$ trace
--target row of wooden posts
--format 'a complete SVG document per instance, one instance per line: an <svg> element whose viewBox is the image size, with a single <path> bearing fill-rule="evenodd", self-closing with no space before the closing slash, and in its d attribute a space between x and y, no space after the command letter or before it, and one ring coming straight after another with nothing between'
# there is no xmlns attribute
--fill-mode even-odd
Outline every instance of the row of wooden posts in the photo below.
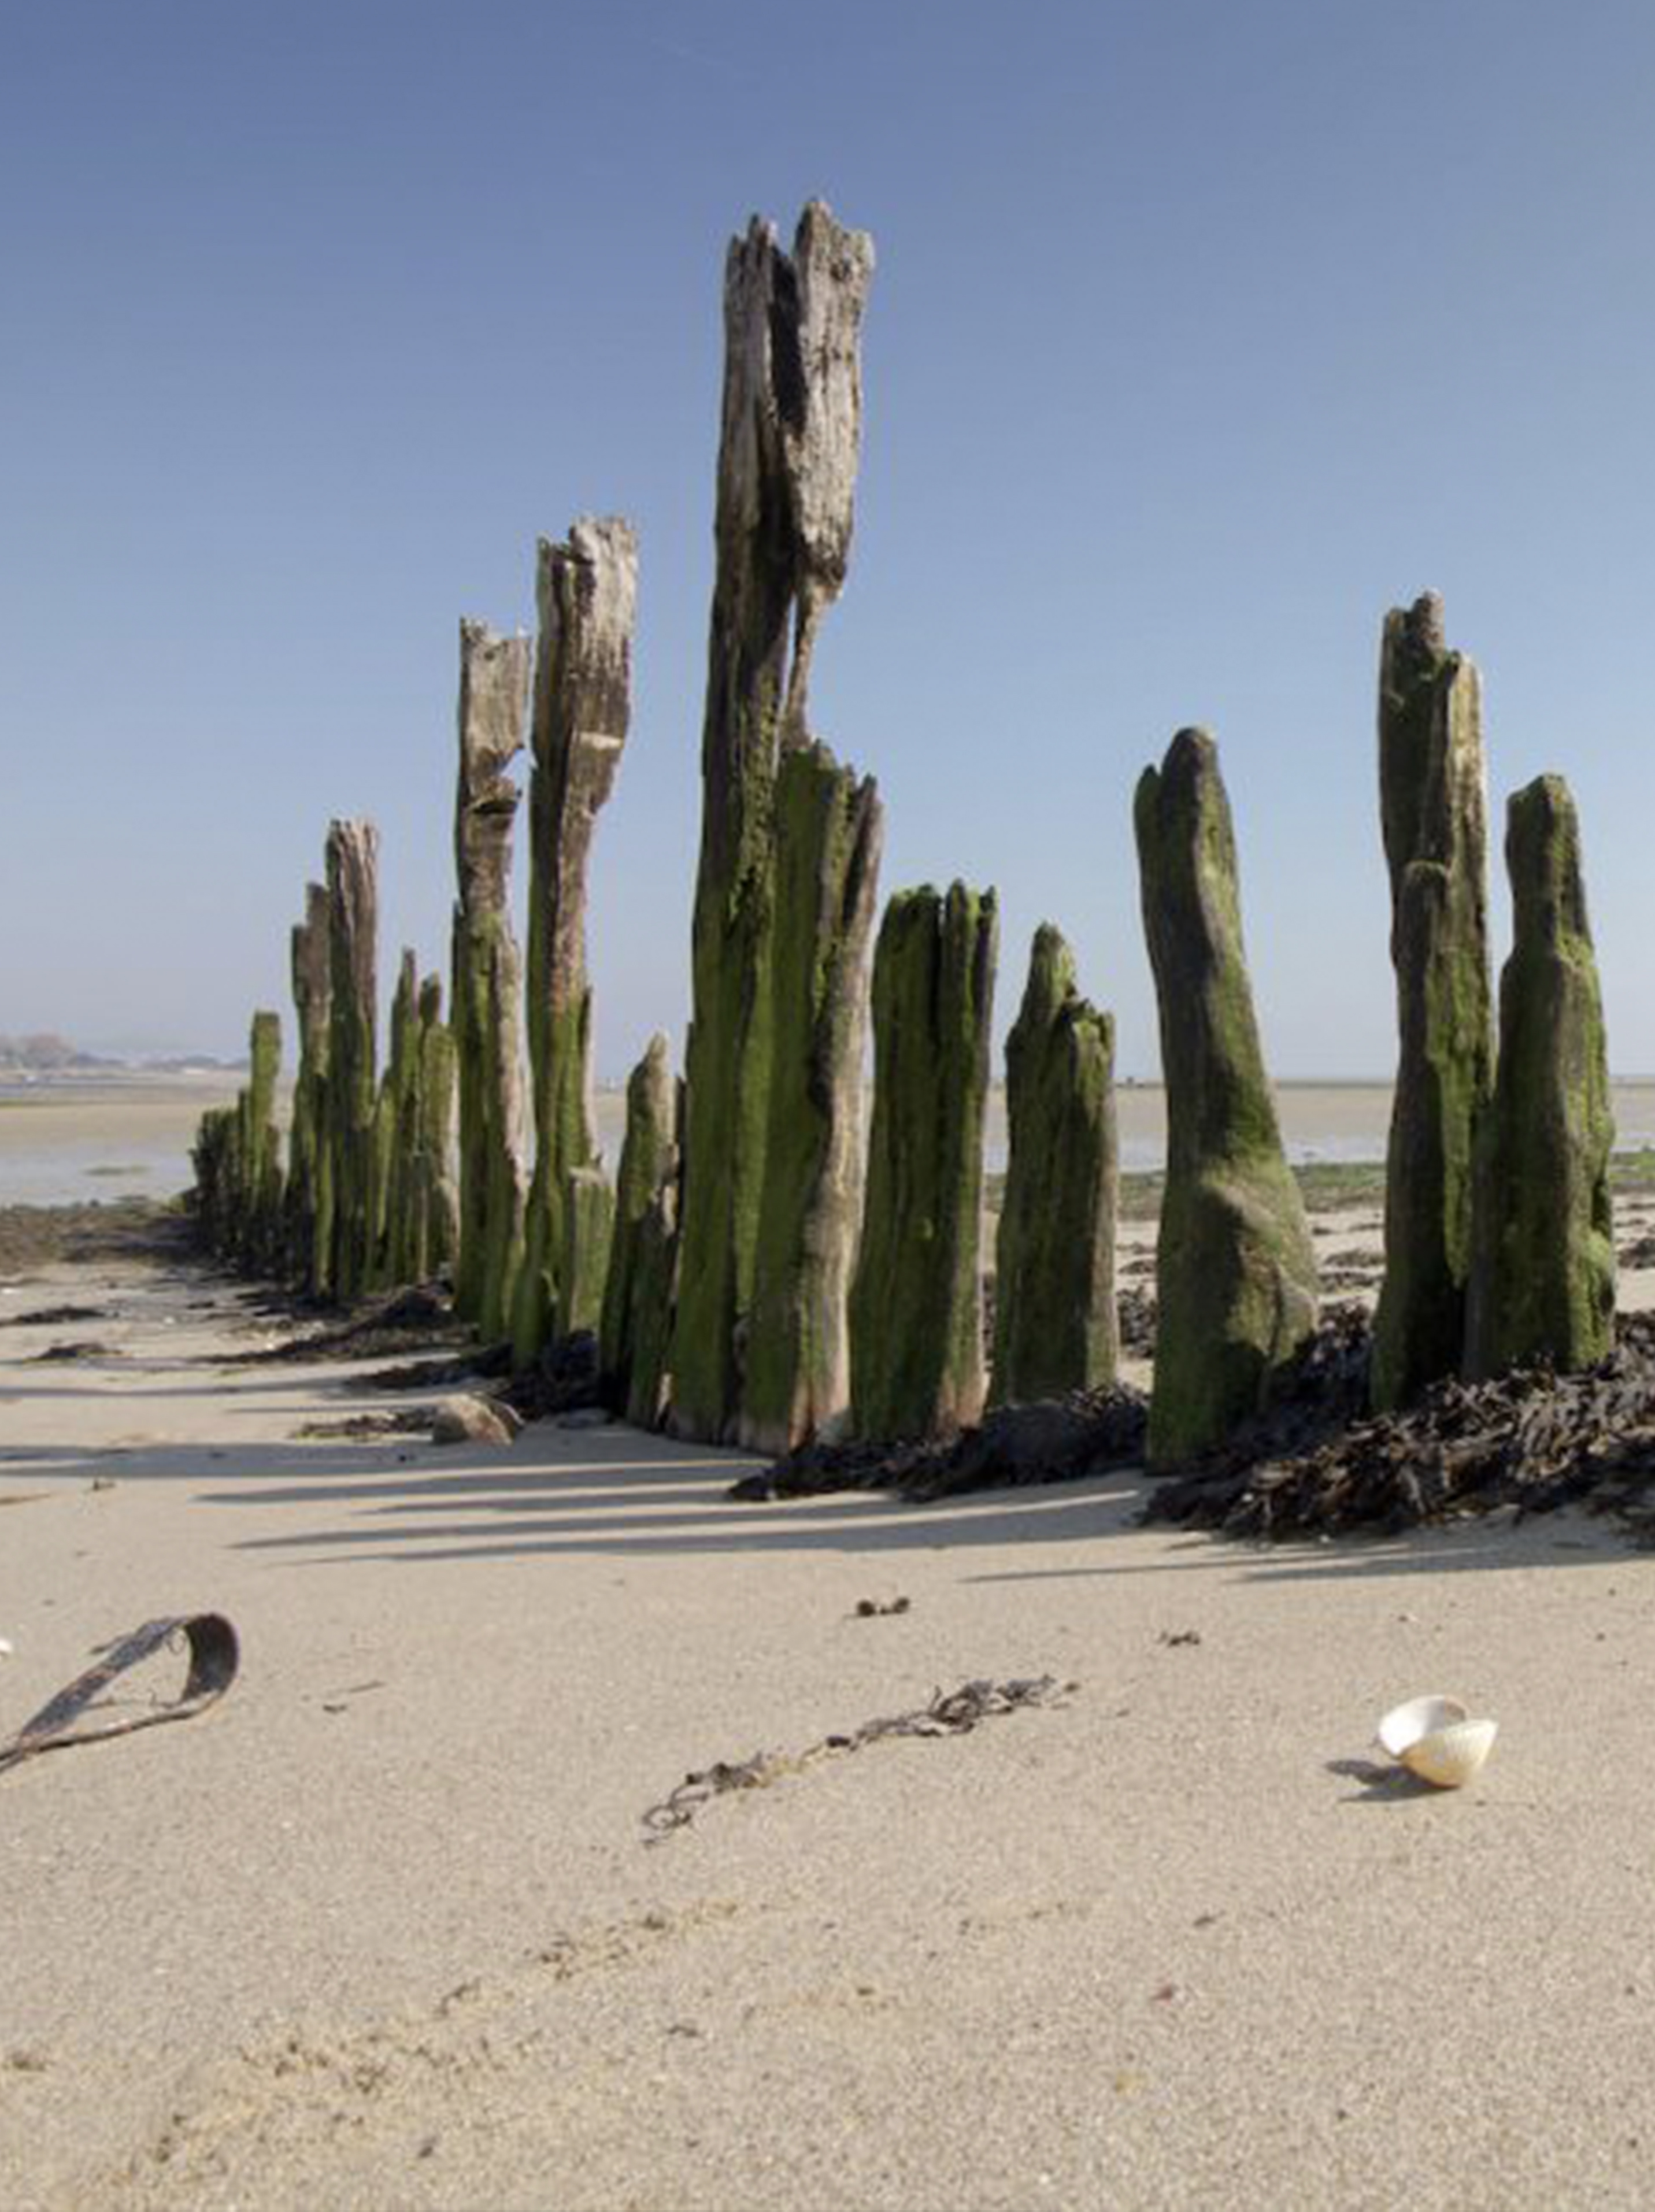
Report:
<svg viewBox="0 0 1655 2212"><path fill-rule="evenodd" d="M1117 1186L1111 1019L1081 998L1063 938L1043 926L1006 1055L1010 1152L997 1240L992 1344L983 1327L983 1135L996 950L995 893L922 887L889 900L867 970L883 828L878 791L812 733L806 691L818 630L846 576L861 434L860 327L873 266L872 242L812 203L788 254L760 222L731 244L690 1027L681 1083L658 1036L628 1083L626 1137L612 1186L593 1129L584 918L588 854L628 735L637 548L624 520L585 520L538 552L537 644L462 623L451 999L404 953L384 1073L376 1069L375 831L337 821L292 945L300 1054L284 1167L276 1122L279 1018L254 1015L250 1081L234 1106L205 1116L196 1150L197 1198L209 1246L237 1265L340 1300L451 1270L457 1309L527 1365L568 1331L596 1328L606 1399L631 1420L777 1453L817 1436L917 1438L970 1424L985 1405L1109 1384L1118 1358L1113 1261ZM1380 782L1402 1042L1387 1175L1385 1275L1375 1323L1372 1392L1379 1407L1404 1404L1434 1380L1540 1356L1581 1365L1608 1348L1614 1305L1607 1062L1573 808L1561 779L1544 776L1511 799L1506 848L1515 916L1494 1034L1487 902L1486 775L1476 668L1445 645L1440 604L1429 595L1385 620L1379 684ZM1150 1456L1168 1466L1220 1444L1256 1409L1317 1324L1317 1271L1299 1188L1286 1162L1244 966L1232 821L1211 737L1183 730L1135 800L1144 920L1159 1003L1168 1127ZM514 939L508 887L526 720L531 747L527 963ZM863 1104L869 1006L874 1062L871 1127Z"/></svg>

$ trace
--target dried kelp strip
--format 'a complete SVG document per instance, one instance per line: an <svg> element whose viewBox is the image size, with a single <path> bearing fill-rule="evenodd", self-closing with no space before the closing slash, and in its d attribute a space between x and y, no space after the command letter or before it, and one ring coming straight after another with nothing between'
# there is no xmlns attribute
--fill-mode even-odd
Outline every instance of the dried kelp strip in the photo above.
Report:
<svg viewBox="0 0 1655 2212"><path fill-rule="evenodd" d="M1544 1364L1520 1367L1480 1384L1445 1378L1406 1411L1374 1418L1328 1419L1320 1437L1271 1441L1267 1430L1169 1480L1153 1494L1144 1516L1256 1538L1365 1531L1386 1533L1510 1504L1528 1514L1580 1502L1594 1511L1615 1511L1642 1533L1655 1532L1655 1315L1622 1316L1615 1350L1589 1370L1560 1375ZM1299 1413L1307 1430L1313 1427L1317 1377L1307 1374Z"/></svg>
<svg viewBox="0 0 1655 2212"><path fill-rule="evenodd" d="M1046 1675L995 1683L985 1680L969 1680L948 1694L936 1690L927 1705L895 1716L872 1718L848 1734L833 1734L797 1753L760 1752L741 1763L721 1761L689 1775L667 1797L640 1816L648 1832L643 1841L652 1844L691 1823L698 1811L715 1796L734 1790L765 1787L783 1775L795 1773L826 1756L857 1751L868 1744L894 1736L938 1737L968 1734L985 1719L1032 1706L1059 1704L1080 1685Z"/></svg>
<svg viewBox="0 0 1655 2212"><path fill-rule="evenodd" d="M154 1619L102 1649L97 1663L70 1683L24 1724L9 1742L0 1746L0 1772L41 1753L108 1739L148 1727L193 1717L219 1698L233 1682L239 1665L239 1644L234 1626L223 1615L210 1613ZM134 1713L107 1716L80 1727L74 1725L110 1682L182 1635L188 1641L189 1668L182 1694L171 1702Z"/></svg>
<svg viewBox="0 0 1655 2212"><path fill-rule="evenodd" d="M732 1486L726 1494L735 1500L758 1501L849 1490L893 1490L909 1503L926 1503L978 1490L1079 1480L1140 1462L1144 1447L1147 1404L1141 1392L1123 1384L1056 1399L993 1408L980 1425L951 1439L886 1444L855 1440L812 1443Z"/></svg>

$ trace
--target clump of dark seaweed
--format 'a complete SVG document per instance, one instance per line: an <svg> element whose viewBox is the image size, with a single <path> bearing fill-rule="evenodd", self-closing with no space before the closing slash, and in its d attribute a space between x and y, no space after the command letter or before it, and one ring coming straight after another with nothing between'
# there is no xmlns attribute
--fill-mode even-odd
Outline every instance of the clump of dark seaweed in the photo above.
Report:
<svg viewBox="0 0 1655 2212"><path fill-rule="evenodd" d="M1073 1393L1058 1399L992 1408L981 1424L951 1438L883 1443L857 1439L811 1443L732 1486L728 1496L740 1500L763 1500L848 1490L893 1490L909 1502L925 1503L974 1491L1077 1480L1140 1463L1144 1451L1147 1414L1144 1395L1127 1385Z"/></svg>
<svg viewBox="0 0 1655 2212"><path fill-rule="evenodd" d="M1268 1419L1258 1433L1159 1486L1144 1516L1253 1538L1392 1532L1509 1505L1530 1514L1580 1502L1594 1511L1616 1511L1637 1530L1655 1535L1655 1510L1647 1495L1655 1480L1655 1315L1622 1316L1613 1351L1588 1370L1560 1375L1545 1361L1522 1365L1482 1382L1441 1380L1403 1413L1335 1420L1314 1441L1284 1434L1272 1444ZM1345 1359L1329 1348L1318 1385L1336 1403L1350 1385ZM1302 1378L1302 1412L1312 1420L1325 1329L1312 1346ZM1354 1361L1358 1330L1352 1321L1347 1351Z"/></svg>

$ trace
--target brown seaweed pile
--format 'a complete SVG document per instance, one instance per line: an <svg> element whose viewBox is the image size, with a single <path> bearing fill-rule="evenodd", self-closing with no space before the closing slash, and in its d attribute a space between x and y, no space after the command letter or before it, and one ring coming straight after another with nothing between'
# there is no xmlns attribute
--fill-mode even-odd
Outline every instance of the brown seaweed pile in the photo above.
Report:
<svg viewBox="0 0 1655 2212"><path fill-rule="evenodd" d="M1655 1476L1655 1315L1622 1316L1615 1350L1590 1370L1565 1375L1537 1364L1475 1385L1451 1377L1433 1386L1416 1406L1396 1413L1363 1419L1359 1404L1340 1414L1337 1401L1348 1395L1360 1332L1348 1316L1347 1358L1322 1359L1320 1383L1332 1401L1318 1423L1317 1356L1325 1351L1323 1329L1273 1433L1274 1414L1230 1449L1167 1480L1154 1491L1143 1517L1254 1538L1393 1532L1509 1505L1530 1514L1580 1502L1594 1511L1616 1511L1641 1535L1655 1540L1655 1511L1647 1497Z"/></svg>
<svg viewBox="0 0 1655 2212"><path fill-rule="evenodd" d="M1070 1394L1064 1398L992 1409L981 1425L951 1439L884 1444L857 1440L811 1443L732 1486L726 1495L737 1500L758 1501L849 1490L893 1489L909 1502L923 1503L978 1490L1077 1480L1138 1463L1143 1453L1147 1407L1141 1394L1125 1385L1108 1389Z"/></svg>
<svg viewBox="0 0 1655 2212"><path fill-rule="evenodd" d="M467 1343L474 1334L470 1324L456 1316L447 1285L435 1281L376 1295L359 1301L340 1319L304 1330L277 1344L229 1356L224 1364L265 1364L392 1357ZM318 1310L313 1302L259 1291L244 1302L260 1311L282 1318L296 1318ZM476 1357L465 1363L468 1371L477 1371Z"/></svg>

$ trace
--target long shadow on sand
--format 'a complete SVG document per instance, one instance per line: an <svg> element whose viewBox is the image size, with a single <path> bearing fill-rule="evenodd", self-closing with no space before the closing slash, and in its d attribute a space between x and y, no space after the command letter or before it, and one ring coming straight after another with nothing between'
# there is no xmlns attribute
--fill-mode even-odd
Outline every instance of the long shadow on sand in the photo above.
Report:
<svg viewBox="0 0 1655 2212"><path fill-rule="evenodd" d="M725 1486L753 1462L615 1426L586 1432L529 1428L509 1451L438 1450L429 1445L279 1443L234 1449L209 1445L149 1444L94 1451L14 1445L0 1462L0 1482L173 1481L192 1486L203 1505L279 1514L283 1526L233 1539L234 1548L282 1566L320 1566L370 1561L410 1565L554 1555L688 1557L786 1552L893 1554L1027 1545L1031 1564L966 1578L989 1583L1193 1572L1272 1582L1459 1572L1514 1564L1506 1517L1392 1537L1251 1547L1201 1533L1140 1532L1135 1525L1146 1484L1131 1472L1056 1486L978 1492L922 1506L865 1492L754 1504L727 1500ZM1602 1564L1603 1550L1567 1522L1534 1522L1529 1542L1547 1564ZM1050 1547L1098 1546L1085 1560L1051 1558Z"/></svg>

